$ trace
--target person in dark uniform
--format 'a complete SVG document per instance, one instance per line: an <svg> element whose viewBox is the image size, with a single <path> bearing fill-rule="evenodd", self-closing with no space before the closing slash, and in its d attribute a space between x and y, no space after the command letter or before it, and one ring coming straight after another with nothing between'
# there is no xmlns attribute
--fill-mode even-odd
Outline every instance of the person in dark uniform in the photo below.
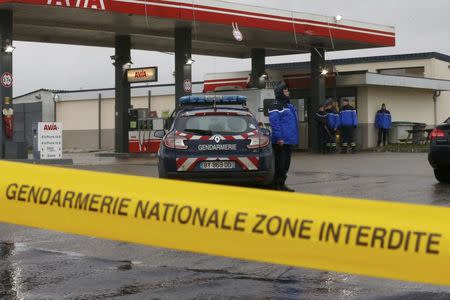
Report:
<svg viewBox="0 0 450 300"><path fill-rule="evenodd" d="M340 116L340 120L342 139L342 149L341 153L348 153L348 147L350 146L352 153L355 153L356 149L356 145L354 137L355 133L358 123L357 113L354 107L350 106L348 99L343 99L343 105L339 115Z"/></svg>
<svg viewBox="0 0 450 300"><path fill-rule="evenodd" d="M336 152L336 138L337 132L340 126L340 120L339 115L335 107L334 108L334 103L332 99L331 99L326 102L325 112L326 110L327 116L327 125L329 134L329 138L327 142L328 153L329 152Z"/></svg>
<svg viewBox="0 0 450 300"><path fill-rule="evenodd" d="M327 117L327 113L325 110L324 105L320 105L319 110L320 111L316 112L315 119L317 123L317 131L320 150L319 149L320 153L324 154L328 152L329 150L328 146L330 145L330 134L329 129L327 123L328 119Z"/></svg>
<svg viewBox="0 0 450 300"><path fill-rule="evenodd" d="M274 189L291 192L295 191L286 186L287 173L290 167L292 146L298 144L298 117L296 108L290 103L289 91L285 83L282 83L275 88L275 100L269 108L269 117L272 133L272 145L274 153L275 163Z"/></svg>
<svg viewBox="0 0 450 300"><path fill-rule="evenodd" d="M388 136L389 130L392 126L392 119L391 114L386 108L386 106L383 102L381 109L376 113L375 122L375 126L378 130L378 134L377 147L380 147L382 142L384 147L385 145L386 147Z"/></svg>

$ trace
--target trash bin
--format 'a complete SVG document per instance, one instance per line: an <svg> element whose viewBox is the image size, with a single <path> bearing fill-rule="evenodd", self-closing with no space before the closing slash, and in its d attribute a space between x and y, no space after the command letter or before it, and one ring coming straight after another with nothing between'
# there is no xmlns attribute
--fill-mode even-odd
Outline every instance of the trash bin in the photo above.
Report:
<svg viewBox="0 0 450 300"><path fill-rule="evenodd" d="M411 122L401 121L397 122L393 122L389 134L389 143L391 144L395 144L399 142L399 140L406 139L407 139L408 135L407 129L408 130L412 130L414 127L415 123Z"/></svg>

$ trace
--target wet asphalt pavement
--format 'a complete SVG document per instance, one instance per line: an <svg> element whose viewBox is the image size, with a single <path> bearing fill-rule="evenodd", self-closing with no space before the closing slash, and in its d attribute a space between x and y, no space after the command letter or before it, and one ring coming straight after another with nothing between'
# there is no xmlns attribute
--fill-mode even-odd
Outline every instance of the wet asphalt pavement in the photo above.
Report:
<svg viewBox="0 0 450 300"><path fill-rule="evenodd" d="M52 232L4 224L0 224L0 299L98 299L111 298L140 299L213 299L217 298L284 299L450 299L450 288L378 279L352 275L318 271L208 256ZM450 206L450 186L441 185L436 182L426 160L426 154L414 153L365 153L353 155L322 156L300 153L295 155L288 182L290 186L300 192L354 197L444 206ZM157 176L155 159L133 159L120 161L110 158L97 158L90 154L73 154L74 168L146 176Z"/></svg>

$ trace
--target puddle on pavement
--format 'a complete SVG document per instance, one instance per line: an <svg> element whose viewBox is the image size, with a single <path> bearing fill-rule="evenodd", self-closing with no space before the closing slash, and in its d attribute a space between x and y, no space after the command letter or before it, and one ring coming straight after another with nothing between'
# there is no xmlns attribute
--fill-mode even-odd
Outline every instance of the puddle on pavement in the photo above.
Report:
<svg viewBox="0 0 450 300"><path fill-rule="evenodd" d="M206 298L271 298L294 299L304 298L311 299L344 299L367 298L375 294L386 296L390 290L383 287L383 281L378 287L374 278L369 285L353 276L349 275L280 267L276 274L272 272L273 266L265 266L268 271L251 273L219 268L213 269L167 267L156 267L129 260L100 258L84 256L77 253L33 248L24 244L0 243L0 299L60 298L75 299L106 299L111 297L138 299L146 298L163 299L181 298L185 299ZM433 295L441 299L450 299L450 289L442 291L431 288L425 290L420 286L413 295ZM405 295L410 295L411 287L404 289ZM402 289L395 291L401 295Z"/></svg>

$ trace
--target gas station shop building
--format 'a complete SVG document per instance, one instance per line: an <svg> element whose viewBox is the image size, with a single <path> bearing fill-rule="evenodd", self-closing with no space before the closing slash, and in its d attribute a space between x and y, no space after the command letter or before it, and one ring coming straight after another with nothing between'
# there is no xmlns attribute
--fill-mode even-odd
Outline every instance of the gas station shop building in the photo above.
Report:
<svg viewBox="0 0 450 300"><path fill-rule="evenodd" d="M326 97L333 97L338 99L349 98L357 108L359 117L358 142L362 149L376 146L376 130L374 126L374 116L384 102L393 115L393 121L404 121L422 123L432 126L443 121L450 116L450 60L450 56L442 53L424 53L356 58L327 61L327 65L332 67L336 76L330 74L327 80ZM74 91L55 91L43 89L14 98L14 104L28 106L27 111L35 111L28 116L29 121L55 121L63 123L63 149L104 150L114 148L114 123L115 88ZM290 85L292 97L299 110L301 149L308 148L307 105L311 95L309 70L310 66L308 62L265 65L268 74L278 73ZM156 111L159 117L167 116L175 109L175 86L171 83L157 85L139 85L131 87L131 103L134 108L148 108L152 111ZM200 93L211 88L211 83L224 87L245 87L247 81L233 73L227 74L212 74L218 80L193 83L193 93ZM259 90L243 88L230 93L250 95L249 101L253 101L251 95ZM265 95L273 95L272 90L263 89Z"/></svg>

